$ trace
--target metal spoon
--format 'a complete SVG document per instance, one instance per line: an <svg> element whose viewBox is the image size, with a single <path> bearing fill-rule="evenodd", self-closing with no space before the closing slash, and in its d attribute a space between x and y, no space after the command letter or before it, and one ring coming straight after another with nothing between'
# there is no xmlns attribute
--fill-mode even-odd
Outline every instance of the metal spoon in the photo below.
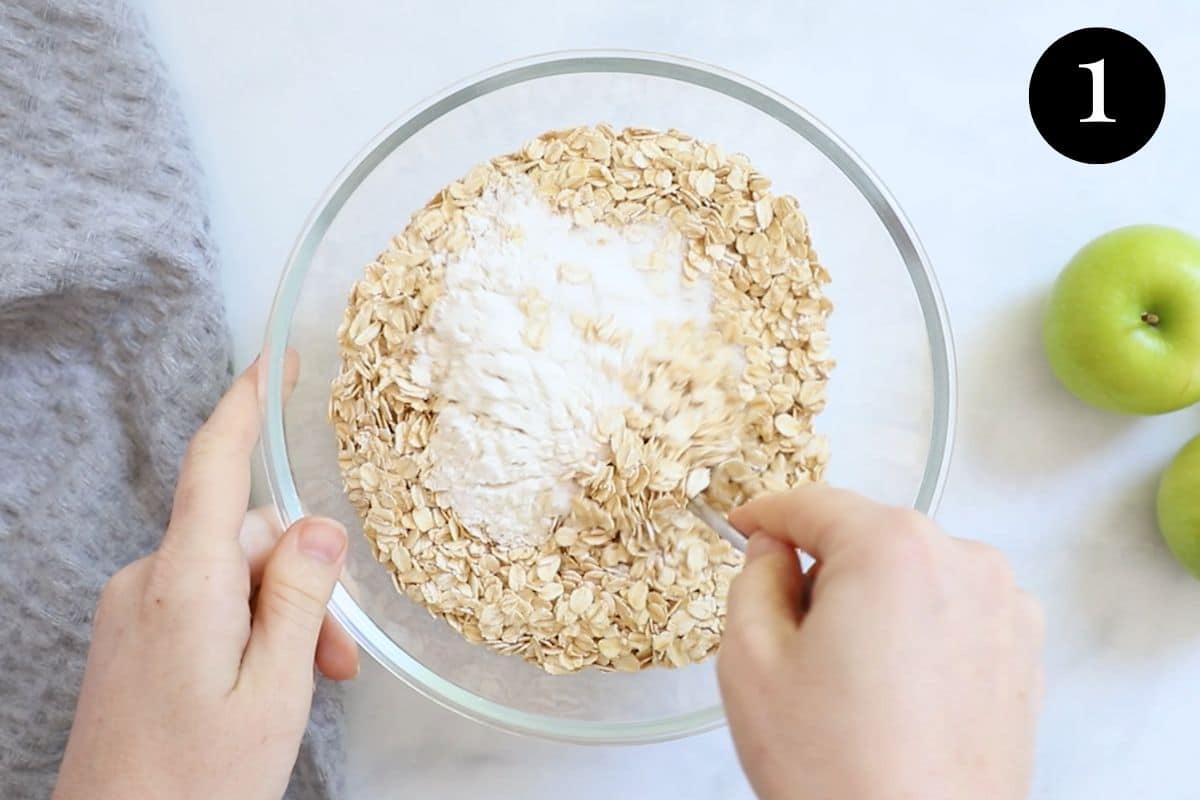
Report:
<svg viewBox="0 0 1200 800"><path fill-rule="evenodd" d="M747 545L747 538L739 531L730 524L726 518L715 510L704 501L701 495L697 495L688 500L687 507L689 511L707 525L722 539L728 542L737 550L744 553Z"/></svg>

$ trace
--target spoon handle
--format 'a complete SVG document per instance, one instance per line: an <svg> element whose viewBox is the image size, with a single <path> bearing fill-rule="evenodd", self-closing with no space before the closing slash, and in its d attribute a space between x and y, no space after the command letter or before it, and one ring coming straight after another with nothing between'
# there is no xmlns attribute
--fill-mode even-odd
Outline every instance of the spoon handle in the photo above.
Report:
<svg viewBox="0 0 1200 800"><path fill-rule="evenodd" d="M698 495L689 500L687 504L689 511L711 528L720 538L728 542L737 550L744 553L747 545L747 538L729 523L727 519L716 511Z"/></svg>

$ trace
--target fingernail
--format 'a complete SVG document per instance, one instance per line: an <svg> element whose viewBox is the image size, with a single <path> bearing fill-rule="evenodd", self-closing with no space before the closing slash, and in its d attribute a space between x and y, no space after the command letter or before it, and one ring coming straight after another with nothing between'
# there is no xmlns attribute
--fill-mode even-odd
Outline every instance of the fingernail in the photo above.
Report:
<svg viewBox="0 0 1200 800"><path fill-rule="evenodd" d="M298 535L298 545L301 552L310 557L328 564L336 563L341 557L346 547L347 541L346 533L342 526L330 520L310 520L304 524Z"/></svg>

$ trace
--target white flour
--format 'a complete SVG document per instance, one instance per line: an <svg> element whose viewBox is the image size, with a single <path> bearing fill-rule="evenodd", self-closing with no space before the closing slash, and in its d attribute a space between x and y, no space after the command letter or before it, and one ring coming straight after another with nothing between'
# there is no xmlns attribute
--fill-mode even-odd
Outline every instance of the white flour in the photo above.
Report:
<svg viewBox="0 0 1200 800"><path fill-rule="evenodd" d="M415 336L412 380L429 387L442 403L426 453L431 466L426 486L448 495L449 503L465 525L504 546L538 545L547 537L554 518L567 512L578 487L567 478L575 470L597 462L602 446L596 437L597 421L606 410L626 406L630 400L615 376L654 339L658 323L708 325L712 286L702 279L685 286L680 279L683 251L682 240L665 221L627 226L620 230L601 224L575 228L569 214L553 212L526 180L490 190L468 217L473 244L445 263L445 288ZM630 332L629 343L622 348L585 339L570 319L574 311L599 317L611 313L616 329ZM546 302L549 325L543 349L530 348L522 334L529 324L520 304L533 288ZM644 269L652 258L661 270Z"/></svg>

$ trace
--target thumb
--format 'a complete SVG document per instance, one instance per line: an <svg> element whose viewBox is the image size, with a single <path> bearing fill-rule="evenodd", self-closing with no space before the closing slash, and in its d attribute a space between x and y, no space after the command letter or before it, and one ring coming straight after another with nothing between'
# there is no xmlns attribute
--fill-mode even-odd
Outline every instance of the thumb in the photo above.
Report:
<svg viewBox="0 0 1200 800"><path fill-rule="evenodd" d="M795 547L760 531L749 538L744 567L729 588L726 628L745 644L755 647L769 647L794 632L801 621L805 580Z"/></svg>
<svg viewBox="0 0 1200 800"><path fill-rule="evenodd" d="M311 691L316 646L328 602L344 562L347 540L345 529L337 521L321 518L305 518L294 524L283 534L266 564L258 594L250 638L246 648L242 670L259 685L276 683L284 691Z"/></svg>

